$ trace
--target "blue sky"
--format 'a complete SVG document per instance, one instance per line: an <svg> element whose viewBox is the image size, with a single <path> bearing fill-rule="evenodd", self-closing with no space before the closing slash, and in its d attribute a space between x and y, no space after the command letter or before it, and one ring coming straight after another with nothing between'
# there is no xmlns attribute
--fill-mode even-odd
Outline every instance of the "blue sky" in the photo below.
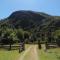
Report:
<svg viewBox="0 0 60 60"><path fill-rule="evenodd" d="M43 12L47 13L51 15L56 15L60 16L60 0L0 0L0 19L8 17L13 11L22 10L30 10L34 11Z"/></svg>

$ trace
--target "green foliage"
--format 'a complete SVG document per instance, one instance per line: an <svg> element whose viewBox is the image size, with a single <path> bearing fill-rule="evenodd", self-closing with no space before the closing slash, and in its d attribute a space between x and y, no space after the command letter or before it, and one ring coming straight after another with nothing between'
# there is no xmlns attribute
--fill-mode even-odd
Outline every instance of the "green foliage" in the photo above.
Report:
<svg viewBox="0 0 60 60"><path fill-rule="evenodd" d="M19 40L23 39L23 35L24 33L22 29L17 29L17 30L16 34Z"/></svg>
<svg viewBox="0 0 60 60"><path fill-rule="evenodd" d="M57 29L54 33L54 36L57 40L58 36L60 36L60 28L58 31Z"/></svg>
<svg viewBox="0 0 60 60"><path fill-rule="evenodd" d="M4 31L3 31L2 35L3 33L2 38L2 43L9 44L13 44L14 42L14 40L16 36L15 32L11 29L7 29Z"/></svg>
<svg viewBox="0 0 60 60"><path fill-rule="evenodd" d="M26 31L24 33L24 39L29 39L30 33Z"/></svg>
<svg viewBox="0 0 60 60"><path fill-rule="evenodd" d="M58 36L59 34L60 36L60 31L58 32L59 31L56 32L55 30L60 30L59 27L60 29L60 17L58 16L51 16L47 14L41 12L27 11L17 11L15 12L14 12L7 18L0 21L0 37L7 39L10 41L11 40L16 42L29 38L29 36L33 35L32 36L32 38L34 41L39 39L36 38L40 38L40 33L38 32L42 31L43 34L44 30L46 32L48 32L50 28L51 29L55 31L54 34L53 38L54 37L57 38ZM41 36L41 40L47 40L47 37L49 36L44 37L46 36ZM54 28L51 28L51 26L54 26Z"/></svg>
<svg viewBox="0 0 60 60"><path fill-rule="evenodd" d="M58 38L56 40L57 45L60 47L60 36L58 36Z"/></svg>

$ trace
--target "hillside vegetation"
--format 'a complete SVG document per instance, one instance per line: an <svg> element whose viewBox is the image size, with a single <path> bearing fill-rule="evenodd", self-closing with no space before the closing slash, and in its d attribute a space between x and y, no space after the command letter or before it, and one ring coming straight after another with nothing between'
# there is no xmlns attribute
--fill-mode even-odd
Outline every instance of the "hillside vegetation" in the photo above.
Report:
<svg viewBox="0 0 60 60"><path fill-rule="evenodd" d="M9 41L8 42L12 43L10 42L12 41L16 42L16 39L18 43L21 39L22 40L28 42L29 41L33 41L31 42L36 41L39 39L37 38L44 37L45 32L47 34L49 31L50 33L52 29L53 32L51 33L54 35L53 33L55 33L56 32L57 34L56 29L57 31L60 30L60 16L52 16L48 14L40 12L31 11L27 11L21 10L20 11L16 11L11 14L11 15L4 19L0 20L0 38L5 38L3 39L2 40L4 44L6 39L7 40L7 37ZM55 37L57 35L56 33ZM43 34L42 36L40 35Z"/></svg>

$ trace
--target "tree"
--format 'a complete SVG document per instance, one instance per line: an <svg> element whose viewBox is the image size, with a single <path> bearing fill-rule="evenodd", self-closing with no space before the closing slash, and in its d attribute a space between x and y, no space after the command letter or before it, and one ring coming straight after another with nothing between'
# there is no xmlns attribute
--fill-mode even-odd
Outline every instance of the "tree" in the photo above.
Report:
<svg viewBox="0 0 60 60"><path fill-rule="evenodd" d="M2 29L0 29L0 42L1 44L2 34Z"/></svg>
<svg viewBox="0 0 60 60"><path fill-rule="evenodd" d="M24 31L22 29L18 29L16 33L16 34L18 38L20 43L19 52L19 53L23 51L24 49L25 51L24 39Z"/></svg>
<svg viewBox="0 0 60 60"><path fill-rule="evenodd" d="M59 35L56 41L57 44L60 48L60 37Z"/></svg>
<svg viewBox="0 0 60 60"><path fill-rule="evenodd" d="M29 39L30 33L26 31L24 33L24 39L27 44L29 41Z"/></svg>
<svg viewBox="0 0 60 60"><path fill-rule="evenodd" d="M24 35L23 37L24 34L24 31L21 29L17 29L16 34L19 40L19 42L23 42Z"/></svg>
<svg viewBox="0 0 60 60"><path fill-rule="evenodd" d="M2 43L5 44L9 44L10 46L9 50L11 50L11 45L15 42L16 34L13 29L6 29L3 33L2 37L3 35Z"/></svg>

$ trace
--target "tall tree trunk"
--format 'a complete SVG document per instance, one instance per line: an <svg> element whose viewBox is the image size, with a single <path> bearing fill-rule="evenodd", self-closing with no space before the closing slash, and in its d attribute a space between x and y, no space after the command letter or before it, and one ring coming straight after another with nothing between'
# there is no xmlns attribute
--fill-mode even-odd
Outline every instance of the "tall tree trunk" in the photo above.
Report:
<svg viewBox="0 0 60 60"><path fill-rule="evenodd" d="M39 39L38 42L38 48L41 49L41 43Z"/></svg>
<svg viewBox="0 0 60 60"><path fill-rule="evenodd" d="M9 49L10 51L11 49L11 43Z"/></svg>

